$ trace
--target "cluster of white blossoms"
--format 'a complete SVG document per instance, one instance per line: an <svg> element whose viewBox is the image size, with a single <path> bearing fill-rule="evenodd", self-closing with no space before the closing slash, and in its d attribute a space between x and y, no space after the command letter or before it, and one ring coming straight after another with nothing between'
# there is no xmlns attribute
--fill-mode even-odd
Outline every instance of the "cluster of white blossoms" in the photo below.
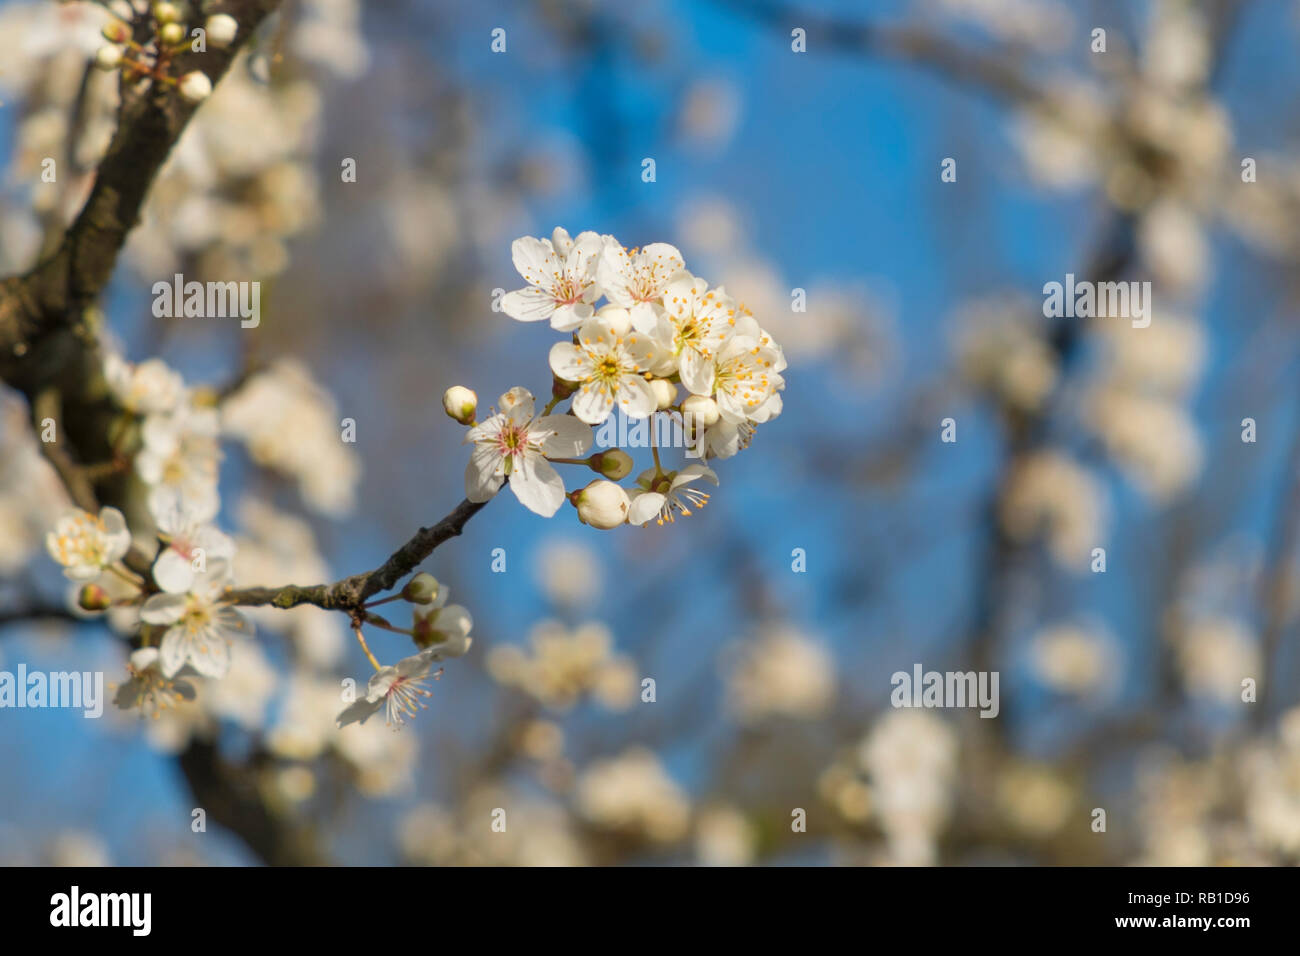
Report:
<svg viewBox="0 0 1300 956"><path fill-rule="evenodd" d="M835 701L834 662L827 650L794 629L781 626L770 626L754 640L746 641L736 646L737 660L729 676L727 689L730 709L742 723L752 724L776 716L810 720L822 717Z"/></svg>
<svg viewBox="0 0 1300 956"><path fill-rule="evenodd" d="M604 625L592 621L571 630L554 620L542 620L530 632L528 651L512 644L495 647L487 659L489 673L500 684L514 687L553 710L567 711L588 695L610 711L627 710L635 701L639 680L633 660L613 652L613 637Z"/></svg>
<svg viewBox="0 0 1300 956"><path fill-rule="evenodd" d="M131 501L141 503L132 520L151 531L157 542L132 552L133 537L121 510L107 506L96 516L77 508L65 514L47 537L47 551L81 587L75 600L81 612L135 611L129 630L139 632L139 646L128 661L128 681L117 689L117 705L159 715L177 703L195 699L194 688L185 678L204 677L266 686L266 669L258 651L232 638L253 632L252 624L233 604L235 540L214 525L220 506L218 479L223 413L226 434L244 439L256 463L304 475L311 446L323 446L333 412L329 398L299 366L259 374L218 408L213 391L187 388L182 377L157 358L134 365L107 349L103 370L108 392L120 411L108 428L113 458L104 465L113 471L133 473ZM467 609L447 602L449 593L430 574L416 574L397 595L366 604L365 623L408 636L420 650L392 666L379 664L356 625L355 633L375 671L359 699L350 698L336 722L341 727L385 710L389 725L397 727L422 707L434 663L468 652L472 622ZM191 714L173 728L182 736L215 714L258 724L261 704L239 714L240 693L214 691L204 711ZM411 627L397 627L368 609L399 598L411 606ZM301 555L271 555L255 543L248 554L255 568L284 571ZM304 487L305 498L319 507L338 502L339 495ZM302 538L302 530L280 521L276 533L290 540ZM275 434L298 430L285 449L275 447ZM311 658L315 650L301 653L303 667L332 661ZM308 559L305 574L324 577L324 570ZM349 498L356 469L348 471L344 489ZM299 551L314 552L309 533ZM265 696L259 692L243 695L252 703ZM240 674L231 667L242 659L247 665Z"/></svg>
<svg viewBox="0 0 1300 956"><path fill-rule="evenodd" d="M110 394L121 410L110 429L115 460L106 464L113 469L132 469L144 492L144 506L158 541L147 581L125 564L133 539L122 511L106 506L97 516L78 509L66 513L47 537L47 549L69 579L82 584L77 603L84 611L103 611L115 607L139 605L143 649L154 653L135 655L130 666L133 690L118 699L147 704L155 712L170 698L186 695L171 693L170 685L185 669L205 677L222 678L230 668L229 638L250 630L247 620L221 600L231 581L234 541L213 524L218 511L218 420L216 410L204 404L200 395L186 388L181 377L156 358L134 366L111 351L106 354L103 372Z"/></svg>
<svg viewBox="0 0 1300 956"><path fill-rule="evenodd" d="M256 463L295 480L305 503L314 510L331 517L342 517L352 509L361 468L353 443L340 441L337 408L331 395L315 381L306 366L297 360L284 359L255 374L223 402L221 412L221 433L241 440Z"/></svg>
<svg viewBox="0 0 1300 956"><path fill-rule="evenodd" d="M672 843L682 838L689 828L691 808L688 796L669 774L657 756L645 747L635 746L615 756L593 761L578 780L575 790L575 803L580 815L596 827L652 843Z"/></svg>
<svg viewBox="0 0 1300 956"><path fill-rule="evenodd" d="M159 358L131 364L106 343L102 370L107 391L118 412L107 428L112 458L94 466L127 479L126 509L137 532L134 538L123 511L108 506L95 515L77 508L64 512L46 538L46 550L79 588L74 599L79 613L109 612L109 624L139 639L115 698L119 707L167 717L167 734L183 742L192 731L207 728L216 715L252 726L261 722L270 670L253 644L233 640L254 631L250 621L233 604L235 540L215 525L221 504L218 486L222 434L244 440L256 464L301 475L307 471L304 448L324 445L334 405L303 368L275 368L256 376L222 402L212 389L188 387L180 375ZM363 699L349 708L344 723L363 719L386 705L391 719L411 712L416 689L435 659L462 655L469 647L469 614L461 607L446 604L447 594L429 575L417 575L398 596L413 605L411 628L384 627L407 634L423 651L393 667L382 667L366 649L377 672ZM243 584L252 570L260 581L299 569L311 579L328 577L304 525L282 517L271 530L290 550L272 553L256 538L247 538ZM330 634L291 614L287 622L299 644L311 645L297 655L302 669L336 664L340 648ZM331 489L303 485L307 503L336 513L349 503L356 469L350 459ZM298 427L288 452L267 453L272 440L247 407L260 404L263 419L282 432ZM230 681L205 693L202 706L178 717L173 705L196 700L192 677ZM241 509L245 525L265 527L273 516L267 509ZM339 697L336 689L330 696L336 711Z"/></svg>
<svg viewBox="0 0 1300 956"><path fill-rule="evenodd" d="M1006 490L999 507L999 522L1009 537L1022 544L1041 536L1052 558L1062 567L1081 573L1086 569L1092 549L1100 545L1108 523L1109 505L1103 485L1093 473L1062 452L1050 448L1028 454L1014 461L1009 473Z"/></svg>
<svg viewBox="0 0 1300 956"><path fill-rule="evenodd" d="M269 276L281 273L289 262L288 241L320 218L321 198L316 168L323 106L319 85L331 75L355 77L369 62L357 0L302 0L278 26L276 45L248 43L194 115L154 182L139 221L126 246L126 262L148 281L182 270L209 276ZM108 4L11 0L0 7L0 101L22 100L24 115L17 124L7 182L34 184L20 203L11 191L0 197L0 272L25 272L37 258L49 219L67 226L79 211L118 122L119 87L154 82L127 62L156 71L157 41L186 29L178 48L194 51L200 29L208 53L242 40L237 20L225 13L199 14L212 4L189 2L151 5L147 0L112 0ZM204 92L209 78L203 71L180 72L171 58L161 85L194 95ZM120 42L122 25L137 24L154 39L146 43ZM57 159L58 190L42 179L42 163ZM95 62L110 68L87 73L87 64ZM272 58L283 67L270 74Z"/></svg>
<svg viewBox="0 0 1300 956"><path fill-rule="evenodd" d="M473 502L487 501L507 482L525 508L552 517L566 499L565 485L552 463L587 465L603 477L567 496L584 522L597 528L670 521L703 505L709 496L692 485L701 479L717 485L717 476L703 461L730 457L748 446L757 426L780 415L786 363L782 349L744 306L725 291L688 272L677 248L660 242L629 250L612 237L587 231L574 238L558 227L549 240L523 236L512 244L513 263L528 285L501 298L501 309L520 322L549 321L551 327L572 337L551 347L552 399L538 415L532 393L518 386L503 394L492 415L477 422L477 396L460 385L444 393L444 408L453 419L471 427L465 439L474 446L466 473L466 496ZM677 470L665 468L654 445L655 463L627 490L617 483L631 473L632 459L623 449L607 449L584 458L594 442L593 426L601 425L617 410L630 419L652 419L665 414L681 425L698 462ZM571 400L567 414L552 414L564 400Z"/></svg>
<svg viewBox="0 0 1300 956"><path fill-rule="evenodd" d="M873 815L884 833L891 860L901 865L932 865L936 858L938 838L947 822L954 803L954 786L957 773L958 741L946 722L927 711L892 710L879 719L858 747L858 762L870 780Z"/></svg>

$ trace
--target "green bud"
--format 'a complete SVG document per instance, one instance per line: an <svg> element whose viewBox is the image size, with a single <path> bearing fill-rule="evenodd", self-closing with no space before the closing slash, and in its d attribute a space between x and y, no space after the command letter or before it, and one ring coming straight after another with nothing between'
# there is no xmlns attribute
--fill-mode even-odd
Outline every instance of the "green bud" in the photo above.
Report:
<svg viewBox="0 0 1300 956"><path fill-rule="evenodd" d="M420 572L410 579L401 592L402 598L410 603L424 605L432 604L436 600L440 590L440 585L434 576L425 572Z"/></svg>

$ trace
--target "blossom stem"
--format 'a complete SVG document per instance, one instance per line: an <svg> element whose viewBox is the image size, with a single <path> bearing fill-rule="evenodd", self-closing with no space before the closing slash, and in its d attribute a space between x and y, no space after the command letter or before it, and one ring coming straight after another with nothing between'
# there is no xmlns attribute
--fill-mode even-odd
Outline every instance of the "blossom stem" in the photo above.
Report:
<svg viewBox="0 0 1300 956"><path fill-rule="evenodd" d="M138 589L142 589L142 581L115 565L108 565L106 570Z"/></svg>
<svg viewBox="0 0 1300 956"><path fill-rule="evenodd" d="M652 415L650 421L651 447L656 473L662 473L662 468L659 455L659 450L657 446L657 439L656 430L654 422L654 415Z"/></svg>
<svg viewBox="0 0 1300 956"><path fill-rule="evenodd" d="M542 417L550 414L562 399L562 396L557 395L553 395L550 401L547 403L542 412Z"/></svg>
<svg viewBox="0 0 1300 956"><path fill-rule="evenodd" d="M354 625L354 633L360 645L375 671L380 671L381 666L369 648L361 629L360 625Z"/></svg>
<svg viewBox="0 0 1300 956"><path fill-rule="evenodd" d="M383 618L377 615L367 613L364 616L365 622L379 628L392 632L414 637L413 630L400 628L391 624Z"/></svg>
<svg viewBox="0 0 1300 956"><path fill-rule="evenodd" d="M394 601L402 599L403 595L400 593L381 599L371 601L363 605L364 608L370 608Z"/></svg>

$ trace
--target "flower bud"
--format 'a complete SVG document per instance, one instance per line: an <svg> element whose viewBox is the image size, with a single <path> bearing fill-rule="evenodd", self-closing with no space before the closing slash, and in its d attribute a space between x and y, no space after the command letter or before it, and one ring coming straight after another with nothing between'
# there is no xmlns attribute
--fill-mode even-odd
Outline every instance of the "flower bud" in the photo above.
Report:
<svg viewBox="0 0 1300 956"><path fill-rule="evenodd" d="M103 611L111 606L111 598L104 588L96 584L91 583L83 586L79 592L77 602L79 607L83 610L91 612Z"/></svg>
<svg viewBox="0 0 1300 956"><path fill-rule="evenodd" d="M446 634L441 642L437 642L438 654L439 658L458 658L464 656L474 641L470 636L458 633Z"/></svg>
<svg viewBox="0 0 1300 956"><path fill-rule="evenodd" d="M196 70L186 74L180 79L179 88L181 96L187 101L194 104L200 103L212 93L212 85L210 79L201 71Z"/></svg>
<svg viewBox="0 0 1300 956"><path fill-rule="evenodd" d="M649 384L657 402L657 409L662 410L669 408L677 398L677 388L675 384L665 379L652 379Z"/></svg>
<svg viewBox="0 0 1300 956"><path fill-rule="evenodd" d="M227 14L215 14L207 18L205 25L208 43L215 49L223 49L229 46L235 39L238 29L238 23L233 17Z"/></svg>
<svg viewBox="0 0 1300 956"><path fill-rule="evenodd" d="M169 22L162 26L159 32L159 36L162 42L170 47L180 43L187 35L183 25L176 22Z"/></svg>
<svg viewBox="0 0 1300 956"><path fill-rule="evenodd" d="M94 61L97 68L106 71L112 71L118 68L123 58L123 48L114 44L107 44L100 47L96 52Z"/></svg>
<svg viewBox="0 0 1300 956"><path fill-rule="evenodd" d="M690 395L682 404L682 412L686 415L690 415L696 425L707 427L716 423L720 417L720 413L717 404L712 398L696 395Z"/></svg>
<svg viewBox="0 0 1300 956"><path fill-rule="evenodd" d="M633 467L633 460L631 456L621 449L612 449L593 455L589 461L589 466L594 471L613 481L617 481L627 476Z"/></svg>
<svg viewBox="0 0 1300 956"><path fill-rule="evenodd" d="M463 386L453 386L445 391L443 398L443 407L447 415L463 425L471 425L475 418L477 407L477 397L475 392Z"/></svg>
<svg viewBox="0 0 1300 956"><path fill-rule="evenodd" d="M629 508L629 499L623 488L612 481L597 479L575 494L572 499L577 508L579 519L584 523L599 529L606 530L616 527L625 522Z"/></svg>
<svg viewBox="0 0 1300 956"><path fill-rule="evenodd" d="M559 400L563 400L573 394L579 387L578 383L570 382L563 380L558 377L553 377L552 390L552 396Z"/></svg>
<svg viewBox="0 0 1300 956"><path fill-rule="evenodd" d="M171 2L158 2L153 5L153 15L157 22L164 25L176 22L180 19L180 11L177 5Z"/></svg>
<svg viewBox="0 0 1300 956"><path fill-rule="evenodd" d="M632 329L630 312L626 309L612 305L605 305L596 314L607 322L612 333L616 336L626 335Z"/></svg>
<svg viewBox="0 0 1300 956"><path fill-rule="evenodd" d="M103 37L112 44L126 44L132 37L132 33L130 28L124 22L117 20L111 20L103 27L101 32Z"/></svg>
<svg viewBox="0 0 1300 956"><path fill-rule="evenodd" d="M409 603L427 605L435 602L440 590L440 584L433 575L421 571L409 580L401 592L402 598Z"/></svg>

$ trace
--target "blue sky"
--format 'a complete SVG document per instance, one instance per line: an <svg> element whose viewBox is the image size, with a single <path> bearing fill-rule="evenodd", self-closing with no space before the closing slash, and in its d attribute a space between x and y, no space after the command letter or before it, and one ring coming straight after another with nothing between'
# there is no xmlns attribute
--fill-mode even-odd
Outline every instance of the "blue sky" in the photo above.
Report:
<svg viewBox="0 0 1300 956"><path fill-rule="evenodd" d="M499 159L522 144L562 136L586 154L588 175L580 190L531 207L535 235L557 226L614 233L628 244L670 240L680 209L698 196L721 195L744 214L749 244L795 288L824 279L881 281L894 291L906 382L920 382L946 365L950 314L966 298L1012 285L1034 296L1045 282L1080 269L1097 221L1088 195L1047 197L1032 188L1006 135L1005 114L984 97L898 64L821 53L791 54L788 39L707 2L654 3L633 17L662 26L668 49L660 68L646 71L615 42L601 58L572 58L516 4L482 4L460 11L453 30L430 37L430 52L472 92L488 117L481 140L484 159ZM519 642L547 607L529 570L538 545L556 534L589 542L610 557L610 588L591 613L609 621L623 651L636 654L662 625L674 636L655 668L667 698L731 638L743 639L730 586L741 569L710 543L739 540L754 559L750 567L793 623L817 635L836 651L844 696L870 710L888 697L887 673L916 661L958 661L984 527L978 510L994 468L995 435L986 417L959 407L961 442L924 448L917 474L891 496L825 474L800 452L808 435L858 445L901 409L845 388L832 359L788 371L785 414L745 454L721 467L722 487L705 514L643 544L584 529L568 512L549 523L524 512L511 498L493 504L427 565L474 611L483 651L494 642ZM20 733L0 735L0 760L14 772L0 790L0 827L79 826L107 834L119 862L147 862L148 828L183 821L189 798L170 763L65 711L23 715ZM1277 100L1295 87L1294 29L1278 29L1275 16L1255 4L1236 39L1223 85L1242 152L1279 148L1294 138L1294 123L1278 122ZM1208 435L1230 435L1244 413L1283 430L1295 423L1272 409L1240 411L1218 393L1252 318L1238 304L1251 301L1249 265L1235 240L1219 238L1206 313L1212 355L1196 408ZM1112 574L1067 585L1127 643L1149 618L1143 560L1159 551L1158 524L1122 482L1111 480L1119 528ZM739 89L741 116L734 136L720 152L684 148L674 137L676 94L699 77L718 77ZM537 368L550 330L518 327L497 314L498 329L464 346L463 358L485 403L511 384L505 373ZM417 453L400 467L371 469L366 489L423 488L436 511L458 501L462 458L455 425L443 421L432 432L443 445L435 467ZM374 566L399 542L360 515L341 527L321 529L339 574ZM73 642L48 643L11 631L0 650L0 667L23 658L32 667L81 666L106 638L81 630ZM1269 528L1283 445L1260 444L1261 466L1225 536ZM491 716L456 683L453 666L438 687L446 693L414 733L469 733ZM719 718L669 754L671 767L689 786L704 783L711 745L730 731ZM881 538L880 523L901 513L921 525L933 510L935 544L918 552ZM381 419L390 394L370 387L350 397L361 421ZM123 312L143 294L136 279L123 275L110 301ZM492 55L485 37L498 24L509 29L510 55ZM502 576L484 573L495 547L505 547L514 570ZM505 243L494 266L497 285L514 287ZM940 184L939 163L946 155L958 157L958 183ZM177 356L189 376L201 377L212 356ZM789 555L798 546L808 552L808 573L792 575ZM826 4L837 11L896 9L892 4ZM657 182L641 182L641 158L656 158ZM12 145L11 118L0 112L0 149ZM1060 728L1049 720L1032 735L1050 746ZM361 833L383 833L385 812L364 822ZM1127 694L1141 696L1145 682L1139 666ZM361 845L359 861L383 861L383 853ZM595 712L578 714L579 726L609 719ZM648 596L627 584L650 579ZM233 845L217 856L244 859ZM436 767L421 786L438 787Z"/></svg>

